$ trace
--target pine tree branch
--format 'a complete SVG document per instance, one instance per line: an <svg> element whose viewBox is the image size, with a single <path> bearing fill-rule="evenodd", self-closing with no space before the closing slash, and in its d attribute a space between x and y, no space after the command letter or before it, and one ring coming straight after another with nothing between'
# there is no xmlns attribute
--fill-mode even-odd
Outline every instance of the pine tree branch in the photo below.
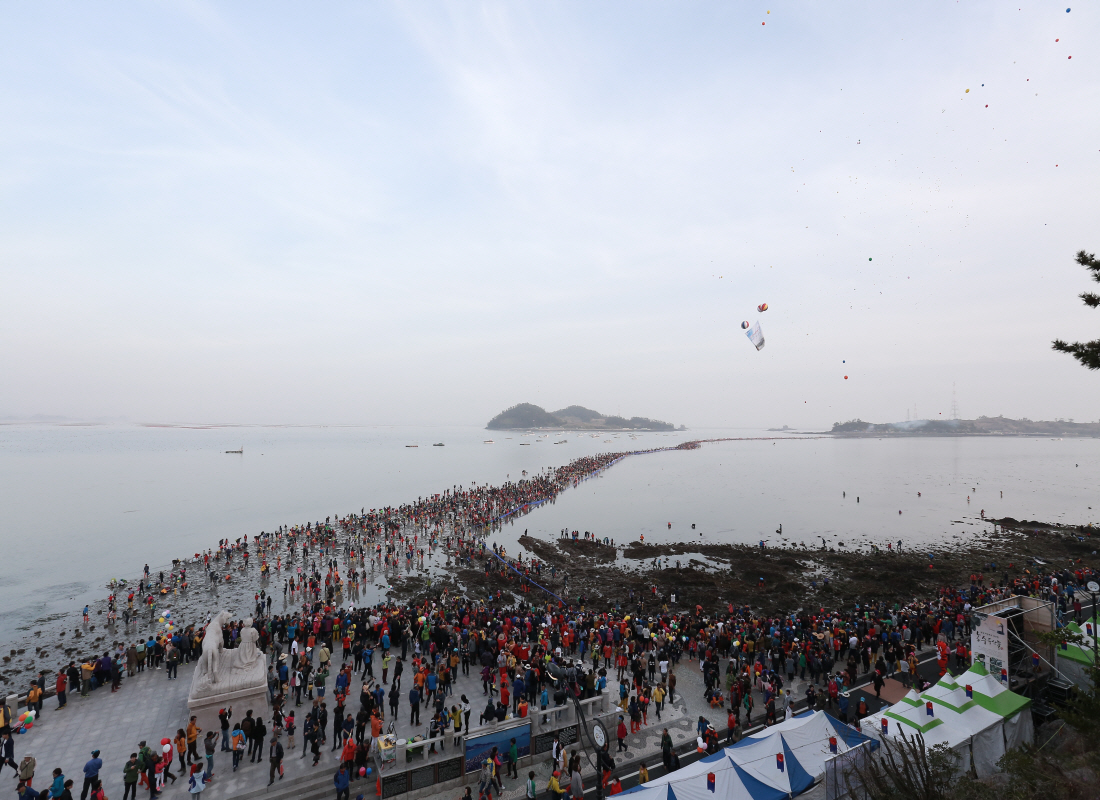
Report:
<svg viewBox="0 0 1100 800"><path fill-rule="evenodd" d="M1097 260L1095 254L1090 254L1081 249L1076 255L1076 262L1093 272L1093 280L1100 283L1100 260Z"/></svg>
<svg viewBox="0 0 1100 800"><path fill-rule="evenodd" d="M1100 369L1100 340L1083 343L1077 342L1070 344L1062 340L1054 340L1052 344L1052 349L1061 352L1069 353L1085 367L1092 370Z"/></svg>

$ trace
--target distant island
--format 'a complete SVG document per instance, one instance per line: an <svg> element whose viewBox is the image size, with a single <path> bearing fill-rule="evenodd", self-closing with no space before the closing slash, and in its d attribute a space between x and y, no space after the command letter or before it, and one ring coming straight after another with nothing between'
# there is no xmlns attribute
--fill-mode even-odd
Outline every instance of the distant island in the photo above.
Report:
<svg viewBox="0 0 1100 800"><path fill-rule="evenodd" d="M853 437L880 436L1059 436L1100 437L1100 422L1077 423L1071 420L1038 421L981 416L972 420L919 420L889 423L869 423L859 419L834 423L830 433L840 436Z"/></svg>
<svg viewBox="0 0 1100 800"><path fill-rule="evenodd" d="M528 403L521 403L505 410L488 422L486 428L490 430L518 430L550 428L568 430L624 430L647 431L676 431L674 424L641 417L626 418L612 415L604 415L596 411L575 405L550 413L538 406ZM686 430L681 424L680 430Z"/></svg>

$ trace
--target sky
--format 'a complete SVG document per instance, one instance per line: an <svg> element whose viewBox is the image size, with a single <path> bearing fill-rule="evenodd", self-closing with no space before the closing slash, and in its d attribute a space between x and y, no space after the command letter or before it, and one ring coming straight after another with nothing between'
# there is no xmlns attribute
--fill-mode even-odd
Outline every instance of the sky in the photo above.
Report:
<svg viewBox="0 0 1100 800"><path fill-rule="evenodd" d="M1049 349L1051 340L1100 337L1100 311L1086 308L1076 294L1095 288L1073 254L1100 250L1100 55L1100 8L1042 3L879 3L563 2L9 4L0 17L0 418L57 415L75 419L282 424L479 425L510 404L532 401L550 410L573 404L693 426L822 426L856 417L875 422L950 416L953 386L960 416L1099 419L1100 375ZM767 344L756 351L739 326L760 320Z"/></svg>

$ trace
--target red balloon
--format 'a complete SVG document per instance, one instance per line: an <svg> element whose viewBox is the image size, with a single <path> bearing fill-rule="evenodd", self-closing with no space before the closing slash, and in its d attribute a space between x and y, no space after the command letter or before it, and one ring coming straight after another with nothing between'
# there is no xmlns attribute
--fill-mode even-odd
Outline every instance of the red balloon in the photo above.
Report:
<svg viewBox="0 0 1100 800"><path fill-rule="evenodd" d="M848 377L846 374L844 377L845 381L846 379L847 381Z"/></svg>

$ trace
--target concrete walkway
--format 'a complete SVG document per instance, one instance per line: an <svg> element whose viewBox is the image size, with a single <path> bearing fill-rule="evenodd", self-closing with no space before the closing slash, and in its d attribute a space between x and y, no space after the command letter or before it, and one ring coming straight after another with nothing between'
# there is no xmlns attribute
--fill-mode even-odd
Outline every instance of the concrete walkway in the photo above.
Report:
<svg viewBox="0 0 1100 800"><path fill-rule="evenodd" d="M93 749L100 749L104 765L101 775L108 797L123 797L122 767L142 739L155 748L163 737L173 738L178 729L185 727L188 716L186 700L195 666L181 663L178 679L169 681L164 670L149 669L123 681L122 688L114 695L107 686L92 691L87 698L72 697L64 710L56 710L56 698L47 698L41 717L27 734L14 736L16 762L29 752L37 758L36 789L48 786L52 770L58 766L74 781L78 792L83 780L82 770ZM674 669L678 683L676 701L666 705L661 722L651 713L646 727L626 739L627 751L615 754L617 764L625 766L645 762L652 771L661 764L660 740L663 728L667 727L678 750L694 742L697 718L702 714L720 733L726 729L726 711L709 708L703 697L703 684L698 662L684 659ZM254 765L245 759L236 773L231 770L231 754L220 751L215 757L215 778L204 793L210 800L233 797L266 787L268 779L265 745L264 762ZM338 753L332 751L331 706L327 744L322 747L320 763L314 768L311 753L302 758L301 721L296 739L297 751L290 751L284 736L286 779L317 775L318 782L329 781L338 764ZM549 756L539 756L536 765L522 769L519 780L505 780L504 800L521 799L527 771L533 771L541 793L552 771ZM476 721L485 700L478 672L472 668L469 677L459 676L452 696L455 703L464 692L472 704L472 721ZM425 726L410 726L408 703L403 695L397 722L397 735L402 739L425 731ZM374 779L353 782L351 795L375 796ZM617 715L614 709L604 719L614 753ZM170 794L186 794L185 780L165 786ZM796 679L792 688L796 698L804 698L805 682ZM350 708L357 713L359 680L355 678ZM587 788L593 784L594 772L587 765L583 771ZM234 720L242 719L247 708L234 708ZM754 721L763 718L762 702L758 702ZM433 796L441 800L460 793L450 792ZM271 723L267 709L256 715ZM297 712L308 711L308 703L299 708L289 707ZM178 774L178 758L174 758L173 772ZM935 665L923 664L922 673ZM332 703L331 686L326 701ZM409 682L407 675L403 683L406 690ZM428 721L422 707L422 721Z"/></svg>
<svg viewBox="0 0 1100 800"><path fill-rule="evenodd" d="M56 710L56 698L48 698L39 719L28 733L13 737L17 762L28 752L37 758L36 789L48 786L52 770L59 766L79 790L83 780L83 767L94 749L100 750L104 764L101 776L108 796L121 798L123 792L122 767L142 739L152 747L157 747L162 737L174 738L177 730L186 726L188 715L186 701L195 665L180 664L176 680L168 680L164 670L150 669L123 680L121 689L113 694L107 685L90 692L88 698L71 697L65 709ZM628 751L617 755L620 764L650 757L659 763L661 729L667 726L677 745L694 738L695 722L704 709L702 682L693 662L683 661L676 670L679 683L676 702L666 705L662 723L651 712L647 728L627 738ZM236 773L231 772L231 754L220 751L215 757L215 779L203 793L210 798L230 797L267 785L266 745L263 764L251 764L245 759ZM338 753L331 751L331 706L327 745L322 747L320 764L313 768L311 753L302 758L301 721L295 740L298 750L290 752L284 735L283 742L288 751L283 765L287 779L315 772L330 778L338 763ZM453 695L455 703L464 692L471 702L474 724L485 700L478 672L472 669L469 677L459 676ZM406 738L425 731L425 726L410 726L408 704L404 697L397 719L397 736ZM185 781L167 782L166 792L184 794ZM373 796L374 780L368 784L356 782L358 792ZM617 719L613 712L606 720L614 751L614 724ZM544 785L549 776L548 762L535 770ZM234 708L234 720L242 719L246 709ZM307 712L308 703L297 709L292 704L286 711ZM724 728L724 717L712 720L716 727ZM174 755L172 771L178 775L178 759ZM358 711L357 691L350 707ZM271 717L265 709L261 714L268 725ZM421 721L428 721L422 707ZM326 701L332 703L331 689Z"/></svg>

